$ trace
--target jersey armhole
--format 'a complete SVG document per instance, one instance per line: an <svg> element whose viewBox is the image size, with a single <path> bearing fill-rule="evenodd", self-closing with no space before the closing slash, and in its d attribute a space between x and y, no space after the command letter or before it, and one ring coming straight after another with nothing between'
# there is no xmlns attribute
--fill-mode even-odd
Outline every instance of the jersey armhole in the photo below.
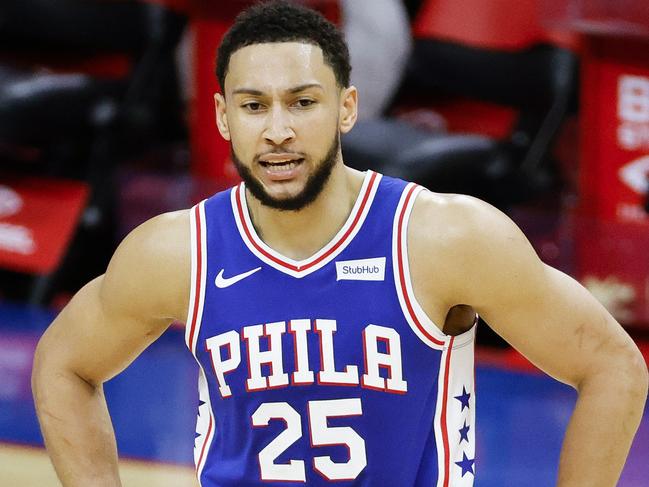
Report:
<svg viewBox="0 0 649 487"><path fill-rule="evenodd" d="M443 349L452 344L453 348L459 348L473 341L475 333L475 323L477 323L477 315L473 325L468 331L456 336L446 335L428 316L418 301L413 290L408 258L407 235L409 221L416 198L424 188L414 183L409 183L403 191L394 216L392 244L393 264L393 272L397 294L403 315L411 328L420 340L430 347L436 349Z"/></svg>
<svg viewBox="0 0 649 487"><path fill-rule="evenodd" d="M200 329L202 318L205 293L205 286L207 266L207 252L206 235L205 212L205 200L192 207L190 214L191 256L190 292L188 311L188 315L186 320L185 339L187 346L194 356L196 356L196 344Z"/></svg>

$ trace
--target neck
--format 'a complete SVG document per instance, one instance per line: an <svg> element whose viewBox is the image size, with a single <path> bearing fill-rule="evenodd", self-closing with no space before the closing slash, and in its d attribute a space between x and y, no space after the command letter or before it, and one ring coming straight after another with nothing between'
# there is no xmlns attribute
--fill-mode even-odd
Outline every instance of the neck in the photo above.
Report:
<svg viewBox="0 0 649 487"><path fill-rule="evenodd" d="M364 175L360 172L337 163L322 191L313 203L298 211L284 211L271 208L263 205L246 191L246 198L251 218L258 234L267 245L284 255L295 260L303 260L316 253L331 240L345 223L356 200L362 184Z"/></svg>

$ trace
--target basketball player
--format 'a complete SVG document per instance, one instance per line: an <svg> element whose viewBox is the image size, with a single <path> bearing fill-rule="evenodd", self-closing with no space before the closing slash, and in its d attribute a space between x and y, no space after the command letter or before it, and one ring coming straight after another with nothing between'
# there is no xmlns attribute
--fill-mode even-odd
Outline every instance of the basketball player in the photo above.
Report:
<svg viewBox="0 0 649 487"><path fill-rule="evenodd" d="M215 97L219 133L232 144L232 156L245 183L206 200L190 210L161 215L135 229L118 248L106 272L80 290L43 336L34 359L34 393L46 445L64 486L119 486L116 446L101 384L120 372L176 319L186 323L186 342L198 361L200 398L195 455L198 479L203 487L274 485L349 485L370 487L471 486L476 474L473 350L476 311L504 338L547 373L577 389L579 397L563 443L557 486L615 486L642 414L647 391L647 368L634 343L603 307L575 281L542 263L520 231L505 215L471 197L438 194L370 171L361 173L344 166L338 137L352 129L357 115L357 90L349 84L348 50L334 26L310 10L275 2L254 7L240 16L220 46L217 73L223 91Z"/></svg>

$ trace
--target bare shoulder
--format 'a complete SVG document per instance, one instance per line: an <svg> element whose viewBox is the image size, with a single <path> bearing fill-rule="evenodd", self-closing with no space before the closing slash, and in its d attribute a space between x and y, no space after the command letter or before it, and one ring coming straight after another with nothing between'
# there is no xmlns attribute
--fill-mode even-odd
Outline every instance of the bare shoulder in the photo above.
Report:
<svg viewBox="0 0 649 487"><path fill-rule="evenodd" d="M497 275L506 280L508 271L525 267L542 265L524 234L509 217L491 205L474 197L456 194L441 194L424 190L420 192L414 205L408 229L408 244L412 268L422 267L420 274L434 276L444 284L436 288L435 292L448 295L448 305L461 304L468 284L488 274L492 283Z"/></svg>
<svg viewBox="0 0 649 487"><path fill-rule="evenodd" d="M445 194L422 190L415 201L411 218L412 234L424 239L431 243L445 244L454 250L459 245L463 248L476 245L475 236L485 236L489 235L496 239L500 238L509 239L513 237L523 237L516 225L504 213L487 203L474 197L458 194Z"/></svg>
<svg viewBox="0 0 649 487"><path fill-rule="evenodd" d="M184 320L188 303L191 259L190 210L181 210L156 216L142 224L131 232L118 247L109 265L101 286L101 299L106 307L119 307L121 311L131 315L154 314L161 318Z"/></svg>

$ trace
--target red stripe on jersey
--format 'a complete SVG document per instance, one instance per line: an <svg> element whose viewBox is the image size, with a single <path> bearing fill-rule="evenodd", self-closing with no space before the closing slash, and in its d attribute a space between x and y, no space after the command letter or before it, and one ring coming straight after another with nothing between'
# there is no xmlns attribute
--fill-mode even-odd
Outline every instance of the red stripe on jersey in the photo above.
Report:
<svg viewBox="0 0 649 487"><path fill-rule="evenodd" d="M202 278L202 231L199 205L196 205L195 209L196 235L196 276L195 287L194 304L192 312L192 316L190 325L189 346L193 354L195 351L195 338L196 326L198 319L198 313L200 302Z"/></svg>
<svg viewBox="0 0 649 487"><path fill-rule="evenodd" d="M445 368L444 381L443 399L441 417L441 423L444 457L444 478L443 487L448 487L450 475L450 454L448 434L447 423L447 405L449 386L450 362L454 339L452 336L448 345Z"/></svg>
<svg viewBox="0 0 649 487"><path fill-rule="evenodd" d="M404 299L409 315L418 328L427 339L438 345L444 345L444 342L432 336L425 328L418 319L414 310L410 297L409 297L405 279L402 242L403 230L403 225L408 205L417 186L413 184L408 191L407 195L401 210L399 217L397 232L397 250L399 277L399 281Z"/></svg>
<svg viewBox="0 0 649 487"><path fill-rule="evenodd" d="M298 266L285 261L278 257L271 254L262 247L257 240L256 237L248 226L244 214L242 200L245 196L240 185L236 188L236 202L238 215L243 227L246 238L250 241L256 250L270 260L284 267L293 271L305 271L318 264L327 258L344 244L348 238L355 230L359 222L376 182L379 174L372 172L360 205L355 215L351 224L345 233L335 242L331 248L315 259Z"/></svg>
<svg viewBox="0 0 649 487"><path fill-rule="evenodd" d="M198 461L196 464L196 469L198 470L199 469L203 459L206 449L206 447L209 441L210 434L212 430L213 426L213 421L211 411L210 412L210 417L209 415L210 420L207 433L206 434L205 438Z"/></svg>

